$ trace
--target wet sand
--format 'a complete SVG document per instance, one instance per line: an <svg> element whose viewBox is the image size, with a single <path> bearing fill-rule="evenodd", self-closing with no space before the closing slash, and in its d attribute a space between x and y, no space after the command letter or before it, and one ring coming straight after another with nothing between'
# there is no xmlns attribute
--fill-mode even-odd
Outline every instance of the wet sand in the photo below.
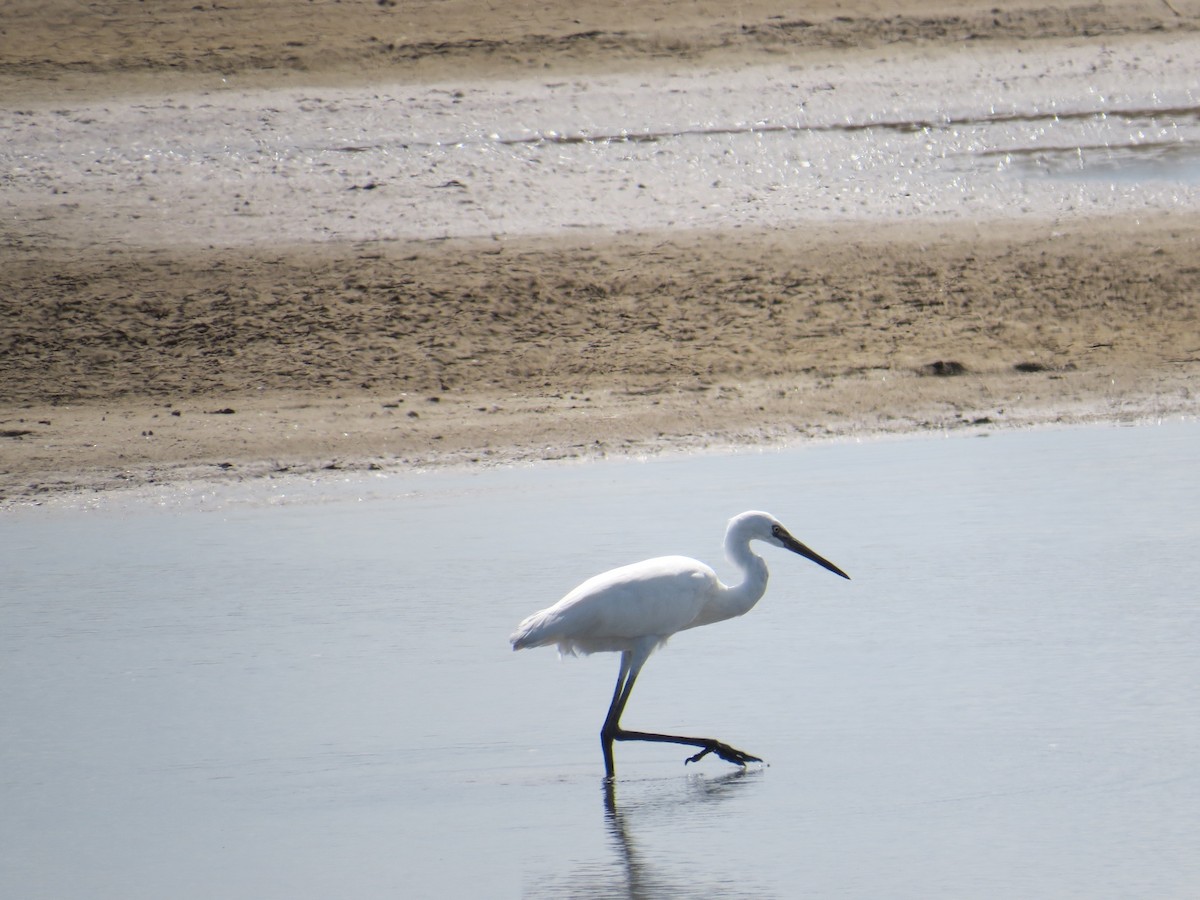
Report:
<svg viewBox="0 0 1200 900"><path fill-rule="evenodd" d="M1146 214L961 221L933 215L914 222L808 222L777 227L581 229L445 239L273 241L269 230L252 241L198 241L158 228L105 239L105 222L71 217L70 197L12 208L0 248L0 502L172 480L653 452L664 449L947 428L1195 414L1200 340L1194 305L1200 283L1197 211L1189 206ZM966 42L1027 55L1095 42L1139 41L1139 63L1153 70L1160 41L1164 67L1200 22L1195 2L1086 6L1039 4L998 13L984 3L818 4L794 20L768 4L741 5L735 14L716 4L505 5L265 4L225 7L123 3L81 11L73 4L12 4L0 40L0 99L36 120L117 98L170 96L236 87L248 91L471 79L502 86L536 71L581 80L600 72L663 73L792 63L796 68L882 49L918 69L929 53Z"/></svg>

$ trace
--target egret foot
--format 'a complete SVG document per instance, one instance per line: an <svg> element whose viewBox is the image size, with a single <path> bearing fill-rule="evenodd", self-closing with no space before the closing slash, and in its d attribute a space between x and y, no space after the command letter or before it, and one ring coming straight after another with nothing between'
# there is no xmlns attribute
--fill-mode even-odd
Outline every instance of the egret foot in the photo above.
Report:
<svg viewBox="0 0 1200 900"><path fill-rule="evenodd" d="M719 757L729 762L743 767L749 762L762 762L762 759L739 750L723 743L714 741L699 752L685 760L685 764L697 762L709 753L715 753Z"/></svg>
<svg viewBox="0 0 1200 900"><path fill-rule="evenodd" d="M627 731L607 722L601 736L605 754L607 776L611 777L614 772L612 761L612 741L638 741L661 742L689 745L701 748L699 752L685 760L685 764L698 761L708 754L713 753L723 760L744 767L747 762L762 762L761 759L713 739L708 738L679 736L654 733Z"/></svg>

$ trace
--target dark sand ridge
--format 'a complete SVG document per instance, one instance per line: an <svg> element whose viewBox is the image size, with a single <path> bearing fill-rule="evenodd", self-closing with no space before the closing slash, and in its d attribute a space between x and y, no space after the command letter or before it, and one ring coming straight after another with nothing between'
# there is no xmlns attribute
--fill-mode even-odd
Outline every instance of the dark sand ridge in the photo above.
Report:
<svg viewBox="0 0 1200 900"><path fill-rule="evenodd" d="M0 362L8 399L0 429L28 433L5 439L4 494L11 498L51 489L280 468L405 464L637 451L689 434L691 445L751 438L860 433L995 422L1063 421L1195 410L1191 387L1200 357L1195 300L1200 283L1196 231L1170 217L1132 229L1085 222L1069 228L994 227L964 236L932 226L763 233L642 235L620 238L381 245L74 258L47 281L43 259L9 267L3 275L4 321L21 320ZM13 304L37 294L36 314Z"/></svg>
<svg viewBox="0 0 1200 900"><path fill-rule="evenodd" d="M992 0L812 0L799 9L770 0L733 4L712 0L630 2L515 0L443 0L426 3L402 3L391 0L262 0L214 3L168 0L151 4L130 0L85 5L69 0L8 0L0 33L0 97L61 99L77 92L101 96L141 90L165 93L236 77L243 84L370 82L380 80L504 77L540 69L579 72L710 65L742 65L794 55L801 62L815 53L894 44L972 41L1024 41L1197 30L1200 7L1196 0L1134 0L1130 2L1090 3L1061 0L998 5Z"/></svg>

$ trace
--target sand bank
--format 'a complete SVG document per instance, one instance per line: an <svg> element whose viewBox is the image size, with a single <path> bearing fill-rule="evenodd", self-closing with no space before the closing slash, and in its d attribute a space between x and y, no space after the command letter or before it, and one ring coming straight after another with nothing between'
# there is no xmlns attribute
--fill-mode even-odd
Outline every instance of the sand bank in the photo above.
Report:
<svg viewBox="0 0 1200 900"><path fill-rule="evenodd" d="M619 229L613 189L573 208L579 220L539 230L478 208L536 190L486 169L411 188L396 168L357 172L362 150L338 151L346 164L278 195L233 196L222 176L269 189L248 157L243 171L196 164L194 183L169 175L164 159L188 160L223 134L201 126L200 97L243 111L228 126L255 137L245 117L270 117L254 100L324 91L321 105L277 114L271 128L282 144L346 97L367 98L374 84L427 97L455 79L500 95L563 80L577 100L598 84L619 107L623 72L632 98L648 84L691 84L728 70L730 85L788 70L810 94L786 127L801 135L805 116L837 117L826 75L867 57L885 68L894 106L937 93L936 109L977 106L979 83L929 77L948 56L1003 61L1020 90L1083 103L1089 85L1163 83L1181 95L1150 116L1158 128L1172 111L1186 125L1194 96L1196 9L1172 4L1040 5L995 14L985 3L834 5L807 10L803 20L751 5L733 13L715 5L506 6L504 11L447 3L406 11L383 4L261 4L215 8L117 3L81 14L74 5L16 5L5 26L0 82L26 160L10 163L0 289L0 497L10 504L57 492L179 479L649 452L663 448L941 428L1194 414L1200 334L1194 311L1200 280L1194 184L1073 189L1030 214L986 198L965 211L941 202L888 211L881 202L796 218L771 184L797 189L786 171L765 185L725 164L689 202L724 210ZM649 151L633 164L649 166L675 143L556 141L543 132L526 145L539 151ZM113 118L140 110L154 122L140 163L129 141L103 143ZM486 113L490 100L448 94L443 122L461 132L464 103ZM394 134L369 146L401 168L412 161ZM678 166L662 166L659 203L675 202ZM439 207L448 223L439 236L421 230ZM564 199L588 182L584 171L558 188ZM1017 183L1033 203L1046 183L1026 179ZM755 117L730 140L756 140ZM856 182L853 173L831 196L845 200ZM44 136L61 123L59 156ZM390 214L386 233L361 227ZM882 82L860 79L859 97Z"/></svg>

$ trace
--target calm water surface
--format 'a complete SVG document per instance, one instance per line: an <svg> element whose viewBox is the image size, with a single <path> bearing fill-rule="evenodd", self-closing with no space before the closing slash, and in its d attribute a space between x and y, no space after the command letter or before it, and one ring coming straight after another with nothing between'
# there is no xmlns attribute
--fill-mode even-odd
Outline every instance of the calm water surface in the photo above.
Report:
<svg viewBox="0 0 1200 900"><path fill-rule="evenodd" d="M99 510L20 510L0 518L0 896L105 898L488 897L1193 897L1200 894L1200 691L1200 556L1200 423L811 446L783 452L354 480L297 492L282 482L244 494L112 502ZM664 552L696 555L733 577L719 550L725 519L746 508L766 508L855 578L847 583L791 555L766 549L773 579L765 600L745 618L679 636L647 666L626 716L627 726L717 736L768 760L743 772L712 759L684 768L685 749L662 745L618 746L619 783L606 793L597 734L617 669L612 655L559 662L551 649L512 654L505 640L517 621L600 569Z"/></svg>

